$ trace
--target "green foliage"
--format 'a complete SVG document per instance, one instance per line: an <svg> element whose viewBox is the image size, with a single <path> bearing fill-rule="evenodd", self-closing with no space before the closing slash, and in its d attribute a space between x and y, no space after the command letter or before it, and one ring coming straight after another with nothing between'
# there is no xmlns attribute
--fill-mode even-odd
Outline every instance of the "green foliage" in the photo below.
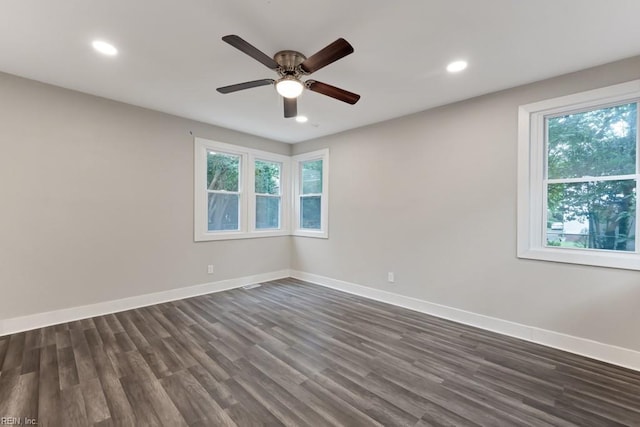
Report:
<svg viewBox="0 0 640 427"><path fill-rule="evenodd" d="M207 187L209 190L226 191L238 191L240 164L240 157L232 155L226 154L209 152L207 158Z"/></svg>
<svg viewBox="0 0 640 427"><path fill-rule="evenodd" d="M255 161L255 192L259 194L270 194L277 195L280 191L280 165L276 163L260 161Z"/></svg>
<svg viewBox="0 0 640 427"><path fill-rule="evenodd" d="M548 175L549 179L562 178L573 178L589 176L606 176L630 174L635 174L636 160L637 104L633 103L548 119Z"/></svg>
<svg viewBox="0 0 640 427"><path fill-rule="evenodd" d="M632 103L548 119L548 179L595 177L635 174L636 166L637 103ZM636 183L634 179L585 182L548 184L548 217L550 222L578 220L589 224L586 247L598 249L635 250L635 235Z"/></svg>

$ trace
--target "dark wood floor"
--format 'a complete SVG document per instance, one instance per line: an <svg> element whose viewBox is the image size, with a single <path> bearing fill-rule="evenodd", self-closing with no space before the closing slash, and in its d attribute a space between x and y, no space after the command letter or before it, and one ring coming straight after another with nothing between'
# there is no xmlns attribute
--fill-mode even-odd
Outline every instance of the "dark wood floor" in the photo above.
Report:
<svg viewBox="0 0 640 427"><path fill-rule="evenodd" d="M290 279L271 282L253 290L239 289L26 332L0 338L0 417L36 418L40 426L225 426L229 425L348 426L503 426L602 426L617 425L640 426L640 373L578 356Z"/></svg>

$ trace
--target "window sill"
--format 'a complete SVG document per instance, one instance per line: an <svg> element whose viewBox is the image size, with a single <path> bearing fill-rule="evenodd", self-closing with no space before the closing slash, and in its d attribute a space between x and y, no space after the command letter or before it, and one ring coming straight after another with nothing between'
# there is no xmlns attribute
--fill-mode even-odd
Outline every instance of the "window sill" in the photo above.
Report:
<svg viewBox="0 0 640 427"><path fill-rule="evenodd" d="M226 232L206 233L195 236L194 242L199 242L212 241L227 240L250 239L256 238L277 237L287 236L291 234L285 230L268 230L266 231L242 232Z"/></svg>
<svg viewBox="0 0 640 427"><path fill-rule="evenodd" d="M326 231L320 230L316 231L308 230L296 230L292 232L292 236L304 237L319 238L324 239L328 239L328 232Z"/></svg>
<svg viewBox="0 0 640 427"><path fill-rule="evenodd" d="M640 255L636 253L613 252L604 250L592 250L588 252L577 249L547 248L529 248L519 250L517 256L519 258L555 262L576 264L600 267L615 268L633 270L640 270Z"/></svg>

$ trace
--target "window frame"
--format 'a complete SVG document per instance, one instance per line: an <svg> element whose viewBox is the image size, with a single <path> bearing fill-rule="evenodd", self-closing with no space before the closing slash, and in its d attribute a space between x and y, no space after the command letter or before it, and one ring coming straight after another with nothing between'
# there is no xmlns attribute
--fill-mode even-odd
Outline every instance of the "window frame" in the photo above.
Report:
<svg viewBox="0 0 640 427"><path fill-rule="evenodd" d="M293 206L292 235L305 237L328 238L329 220L329 149L323 149L298 155L292 157L293 191ZM321 213L320 217L321 223L321 228L317 230L302 228L300 223L301 207L300 198L305 196L307 197L316 196L320 196L321 200ZM302 163L316 160L322 160L322 193L302 194Z"/></svg>
<svg viewBox="0 0 640 427"><path fill-rule="evenodd" d="M518 127L517 254L519 258L624 269L640 270L640 242L636 241L636 251L632 252L590 249L549 247L545 244L546 220L546 166L547 157L546 148L546 118L627 103L636 102L640 105L640 79L629 82L519 106ZM640 171L638 164L640 153L636 147L636 186L640 186ZM636 232L639 227L640 209L636 207ZM638 148L639 133L636 142Z"/></svg>
<svg viewBox="0 0 640 427"><path fill-rule="evenodd" d="M267 237L284 236L290 235L289 218L291 208L290 195L290 157L273 153L196 137L194 141L194 238L195 242L206 241ZM209 151L213 151L240 156L239 191L240 197L239 222L239 230L230 230L208 231L208 190L202 188L202 184L207 182L207 156ZM256 160L281 164L281 185L280 190L281 194L280 229L257 229L255 225L256 212L255 171L255 164Z"/></svg>

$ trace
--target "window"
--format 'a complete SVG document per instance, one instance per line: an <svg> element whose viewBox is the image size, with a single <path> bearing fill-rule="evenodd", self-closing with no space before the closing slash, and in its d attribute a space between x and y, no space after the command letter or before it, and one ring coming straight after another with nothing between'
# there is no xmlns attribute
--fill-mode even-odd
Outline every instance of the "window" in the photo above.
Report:
<svg viewBox="0 0 640 427"><path fill-rule="evenodd" d="M208 231L239 230L240 218L240 204L241 200L240 185L241 157L237 155L212 151L207 150L207 205Z"/></svg>
<svg viewBox="0 0 640 427"><path fill-rule="evenodd" d="M256 199L255 206L255 229L279 229L281 225L281 177L282 163L257 160L255 162L255 195Z"/></svg>
<svg viewBox="0 0 640 427"><path fill-rule="evenodd" d="M289 234L290 186L288 182L289 157L203 139L195 138L195 221L194 232L196 241L278 236Z"/></svg>
<svg viewBox="0 0 640 427"><path fill-rule="evenodd" d="M522 106L519 113L518 216L518 257L640 270L640 251L636 239L639 215L636 206L637 183L640 177L637 154L638 146L638 104L640 100L640 80L605 88Z"/></svg>
<svg viewBox="0 0 640 427"><path fill-rule="evenodd" d="M328 237L328 150L322 150L293 157L295 180L294 186L295 196L295 215L294 234L299 236Z"/></svg>

